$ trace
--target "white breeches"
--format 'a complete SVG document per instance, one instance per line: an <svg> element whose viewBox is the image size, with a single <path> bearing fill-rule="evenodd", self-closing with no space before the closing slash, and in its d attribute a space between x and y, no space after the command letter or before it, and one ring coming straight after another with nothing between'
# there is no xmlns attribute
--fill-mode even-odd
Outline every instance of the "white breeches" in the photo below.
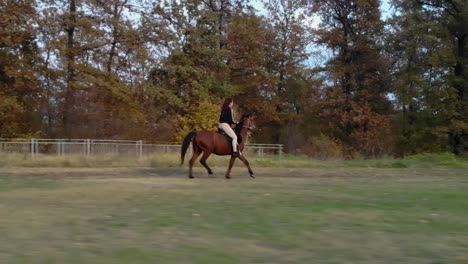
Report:
<svg viewBox="0 0 468 264"><path fill-rule="evenodd" d="M228 136L232 138L232 143L233 151L236 152L237 150L237 137L235 133L228 123L220 123L219 126L219 128L223 130Z"/></svg>

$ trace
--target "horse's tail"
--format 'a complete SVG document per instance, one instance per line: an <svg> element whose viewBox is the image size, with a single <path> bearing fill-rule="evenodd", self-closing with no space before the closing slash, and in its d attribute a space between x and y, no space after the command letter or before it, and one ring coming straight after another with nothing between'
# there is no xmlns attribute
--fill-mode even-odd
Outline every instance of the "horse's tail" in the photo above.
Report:
<svg viewBox="0 0 468 264"><path fill-rule="evenodd" d="M196 135L198 133L194 132L190 132L184 139L182 144L181 151L181 161L180 166L182 166L184 162L185 155L189 146L193 139Z"/></svg>

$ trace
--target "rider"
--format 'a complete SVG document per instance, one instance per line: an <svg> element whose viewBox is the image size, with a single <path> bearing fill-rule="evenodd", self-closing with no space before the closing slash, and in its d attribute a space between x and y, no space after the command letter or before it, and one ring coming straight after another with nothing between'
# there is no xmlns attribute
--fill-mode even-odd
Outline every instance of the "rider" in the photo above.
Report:
<svg viewBox="0 0 468 264"><path fill-rule="evenodd" d="M228 136L232 138L232 144L233 152L232 156L237 157L239 156L239 152L237 150L237 136L236 134L231 127L232 123L237 125L237 122L234 121L233 115L233 111L232 107L234 103L232 98L227 98L224 102L221 109L221 112L219 120L220 124L219 123L219 128L225 132Z"/></svg>

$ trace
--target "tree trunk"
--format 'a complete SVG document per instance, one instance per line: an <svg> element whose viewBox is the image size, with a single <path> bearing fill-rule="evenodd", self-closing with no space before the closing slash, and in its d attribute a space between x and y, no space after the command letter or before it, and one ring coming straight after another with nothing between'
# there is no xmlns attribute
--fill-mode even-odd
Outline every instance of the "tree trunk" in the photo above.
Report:
<svg viewBox="0 0 468 264"><path fill-rule="evenodd" d="M64 104L63 119L62 118L64 133L65 137L71 137L72 123L72 116L73 112L75 95L74 90L75 68L75 60L74 39L74 35L76 27L76 0L70 0L69 14L66 31L67 31L67 47L66 51L67 69L66 87Z"/></svg>

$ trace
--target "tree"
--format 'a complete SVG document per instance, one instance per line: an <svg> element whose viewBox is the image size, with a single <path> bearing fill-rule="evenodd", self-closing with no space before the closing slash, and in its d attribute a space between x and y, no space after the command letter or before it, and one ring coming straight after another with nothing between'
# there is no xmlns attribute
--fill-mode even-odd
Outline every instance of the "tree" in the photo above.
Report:
<svg viewBox="0 0 468 264"><path fill-rule="evenodd" d="M41 93L39 81L36 74L37 69L36 65L40 62L37 52L38 48L34 31L36 14L33 1L0 1L0 60L0 137L28 136L40 132L41 127L40 104L38 103Z"/></svg>
<svg viewBox="0 0 468 264"><path fill-rule="evenodd" d="M134 87L144 82L133 68L142 64L131 56L139 53L140 44L136 38L137 34L130 25L130 19L123 15L125 10L132 12L129 1L116 0L111 2L96 1L92 0L84 1L45 1L40 5L42 16L40 20L45 61L43 71L49 99L47 103L49 124L55 119L61 120L59 128L54 134L66 137L126 137L135 132L135 123L145 124L144 116L140 107L137 103ZM49 38L52 32L57 34L56 38ZM52 107L56 109L57 114L53 115ZM59 19L49 19L56 15ZM78 125L85 123L86 127ZM55 102L51 104L52 98Z"/></svg>
<svg viewBox="0 0 468 264"><path fill-rule="evenodd" d="M401 139L400 143L402 152L440 151L447 150L459 155L466 147L467 116L466 107L467 102L466 95L468 84L466 67L467 63L467 32L466 25L468 4L464 1L408 1L400 0L392 2L398 12L391 22L394 38L389 38L391 45L389 46L394 63L395 93L402 111L400 122Z"/></svg>
<svg viewBox="0 0 468 264"><path fill-rule="evenodd" d="M175 137L176 141L182 142L184 138L189 132L196 131L207 130L216 131L218 126L220 109L219 105L211 103L207 101L203 101L196 104L191 105L185 115L177 115L179 127L177 129Z"/></svg>
<svg viewBox="0 0 468 264"><path fill-rule="evenodd" d="M268 114L277 117L267 124L272 128L273 137L273 141L286 143L292 142L291 137L295 137L295 133L289 133L286 127L297 126L302 122L303 101L302 99L305 94L306 88L308 84L306 80L305 62L308 57L308 46L311 41L309 18L306 15L306 10L301 1L281 0L270 0L263 1L267 14L265 20L268 24L267 46L265 50L265 70L268 75L269 82L272 86L265 99L269 101L275 108L273 112ZM294 144L287 144L286 148Z"/></svg>
<svg viewBox="0 0 468 264"><path fill-rule="evenodd" d="M449 92L451 98L451 102L454 108L451 114L449 128L449 138L450 150L455 154L460 154L468 149L468 29L466 26L468 22L468 2L465 0L450 0L446 1L426 0L418 0L417 3L420 4L424 11L430 14L433 18L434 36L438 38L440 42L446 44L441 53L446 56L440 56L438 61L435 63L438 68L449 68L448 83L453 90Z"/></svg>
<svg viewBox="0 0 468 264"><path fill-rule="evenodd" d="M306 19L305 10L300 1L284 0L269 0L263 2L268 14L267 21L269 21L272 35L269 49L266 57L269 66L268 70L272 78L277 79L276 89L276 93L278 100L276 107L278 112L300 112L300 105L298 105L296 99L293 95L294 91L289 95L289 82L294 82L295 77L303 72L300 70L305 67L302 63L307 59L308 55L306 51L307 46L310 42L310 29Z"/></svg>
<svg viewBox="0 0 468 264"><path fill-rule="evenodd" d="M393 93L395 97L395 102L400 111L396 119L398 127L398 139L395 153L399 156L417 153L424 151L440 151L444 148L446 133L442 132L444 125L444 111L435 104L436 100L443 100L440 96L443 89L442 83L438 80L441 76L432 65L432 59L439 44L431 37L430 30L426 15L422 12L419 5L412 1L397 7L402 10L388 22L387 36L385 40L388 44L386 49L388 58L392 65L392 73Z"/></svg>
<svg viewBox="0 0 468 264"><path fill-rule="evenodd" d="M390 129L391 123L389 116L391 112L391 106L387 97L389 91L387 69L386 64L382 57L379 42L382 32L383 24L380 19L379 2L375 0L354 1L334 0L313 0L312 5L312 12L320 16L322 21L319 29L315 30L316 38L316 43L327 47L333 55L323 68L323 74L327 74L319 88L322 97L320 110L317 114L321 116L324 131L333 138L338 139L344 146L346 157L352 157L357 153L369 157L381 155L386 151L387 142L384 134L378 132ZM371 150L368 146L374 146Z"/></svg>

